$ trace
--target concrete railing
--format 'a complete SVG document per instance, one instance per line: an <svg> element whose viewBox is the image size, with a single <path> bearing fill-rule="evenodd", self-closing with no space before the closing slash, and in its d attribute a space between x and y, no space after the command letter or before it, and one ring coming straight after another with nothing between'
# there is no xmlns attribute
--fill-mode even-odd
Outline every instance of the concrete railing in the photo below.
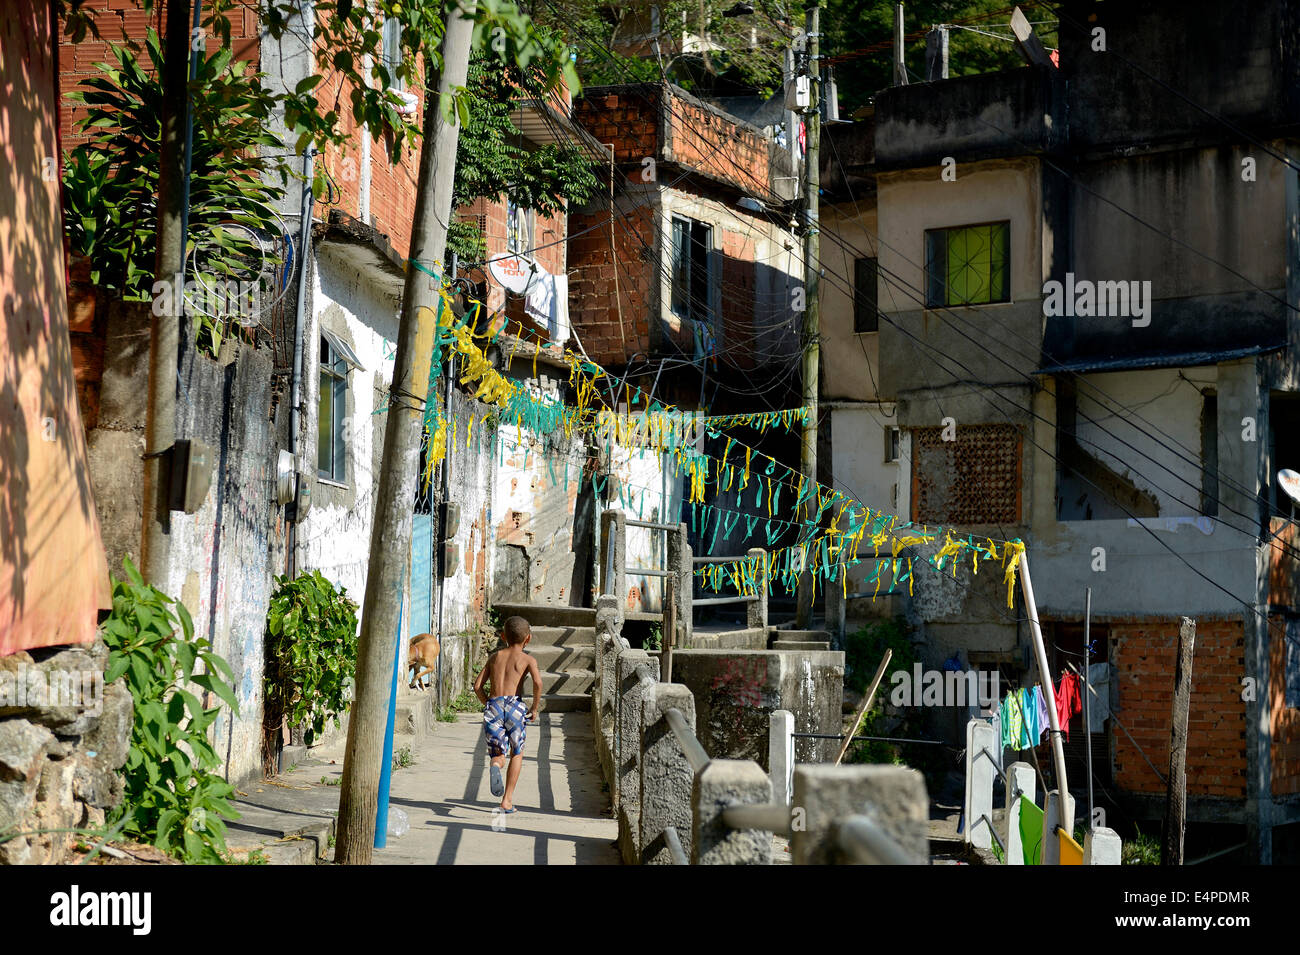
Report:
<svg viewBox="0 0 1300 955"><path fill-rule="evenodd" d="M794 861L799 864L848 863L866 860L924 862L928 857L926 838L927 803L923 779L916 771L890 766L793 765L793 716L784 710L773 714L769 752L770 776L755 760L711 759L697 737L695 697L685 685L658 681L658 668L646 651L631 649L623 638L613 594L598 598L596 634L596 684L593 697L596 743L618 821L620 850L627 864L771 864L774 833L789 834Z"/></svg>
<svg viewBox="0 0 1300 955"><path fill-rule="evenodd" d="M692 647L693 618L695 607L740 604L746 605L746 629L766 635L768 624L767 552L760 548L751 549L743 556L694 558L687 537L687 525L629 519L621 510L611 509L602 513L602 549L603 557L600 594L617 596L620 619L625 617L628 573L662 578L672 583L672 587L665 587L664 619L673 618L675 632L663 634L665 645L683 649ZM693 596L694 571L697 565L727 563L749 559L756 566L754 594L736 594L697 598ZM627 530L630 526L666 534L666 566L662 568L628 567L627 562ZM675 606L670 614L667 604L670 599Z"/></svg>
<svg viewBox="0 0 1300 955"><path fill-rule="evenodd" d="M1004 865L1024 865L1024 847L1021 829L1021 796L1036 805L1037 776L1033 766L1023 762L1012 763L1003 771L1000 765L1001 742L993 725L984 719L971 719L967 726L963 840L977 849L990 850L995 842L1003 854ZM1112 829L1091 825L1090 819L1083 848L1085 865L1121 865L1122 845L1119 836ZM1041 837L1044 863L1060 854L1045 851L1057 843L1054 813L1044 812ZM1005 814L1001 833L994 827L994 777L1002 777L1005 794ZM1048 795L1049 808L1056 795L1054 791Z"/></svg>

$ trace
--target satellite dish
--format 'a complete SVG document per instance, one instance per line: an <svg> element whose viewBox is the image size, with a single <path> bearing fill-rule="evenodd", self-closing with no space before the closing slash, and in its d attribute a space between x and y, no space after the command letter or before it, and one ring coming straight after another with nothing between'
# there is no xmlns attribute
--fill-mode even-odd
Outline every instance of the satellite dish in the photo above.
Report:
<svg viewBox="0 0 1300 955"><path fill-rule="evenodd" d="M1289 469L1283 469L1278 472L1277 477L1278 485L1292 500L1292 502L1300 502L1300 473Z"/></svg>

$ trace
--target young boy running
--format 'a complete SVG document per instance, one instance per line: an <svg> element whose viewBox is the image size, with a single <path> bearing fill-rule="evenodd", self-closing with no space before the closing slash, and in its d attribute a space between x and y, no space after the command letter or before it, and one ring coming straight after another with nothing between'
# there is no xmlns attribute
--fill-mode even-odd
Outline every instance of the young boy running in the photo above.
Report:
<svg viewBox="0 0 1300 955"><path fill-rule="evenodd" d="M484 705L484 730L491 763L490 784L492 795L501 797L501 810L513 814L513 795L522 767L522 753L526 735L526 724L536 720L542 693L542 682L536 660L524 651L531 639L531 627L526 619L514 615L505 621L502 636L507 646L492 652L474 684L475 693ZM533 689L533 706L526 713L520 689L526 676L531 677ZM509 762L503 787L501 770L506 767L507 757ZM485 682L492 688L490 698L484 687Z"/></svg>

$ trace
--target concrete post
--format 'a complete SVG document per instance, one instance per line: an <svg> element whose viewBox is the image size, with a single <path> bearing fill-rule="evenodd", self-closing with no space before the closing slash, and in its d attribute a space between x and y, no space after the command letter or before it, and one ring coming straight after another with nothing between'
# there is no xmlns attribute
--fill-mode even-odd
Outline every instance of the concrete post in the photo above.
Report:
<svg viewBox="0 0 1300 955"><path fill-rule="evenodd" d="M667 533L667 570L674 573L674 596L676 603L676 633L675 648L690 648L693 625L692 597L694 568L692 551L687 540L687 524L679 523L674 531Z"/></svg>
<svg viewBox="0 0 1300 955"><path fill-rule="evenodd" d="M785 710L775 710L770 715L769 744L768 750L769 760L769 775L772 782L774 801L789 806L793 798L794 740L793 736L795 723L793 713Z"/></svg>
<svg viewBox="0 0 1300 955"><path fill-rule="evenodd" d="M614 797L619 819L620 845L626 841L634 842L639 833L638 821L640 789L640 745L641 707L643 696L642 670L650 671L651 659L644 650L622 650L617 659L618 698L615 733L614 761L615 777Z"/></svg>
<svg viewBox="0 0 1300 955"><path fill-rule="evenodd" d="M880 765L796 765L794 772L791 851L793 863L797 865L841 864L846 860L838 845L837 826L852 815L866 815L894 841L905 854L921 863L928 863L928 799L923 776L918 771L904 767Z"/></svg>
<svg viewBox="0 0 1300 955"><path fill-rule="evenodd" d="M598 743L603 744L612 764L612 754L617 693L617 658L622 649L619 639L621 635L621 621L618 615L617 600L613 595L602 595L597 598L595 636L595 691L593 695L593 715ZM612 765L607 767L613 777ZM613 788L612 777L609 782Z"/></svg>
<svg viewBox="0 0 1300 955"><path fill-rule="evenodd" d="M1019 796L1023 796L1033 803L1036 798L1036 774L1032 765L1024 762L1014 762L1006 770L1008 785L1006 821L1006 830L1003 841L1006 851L1005 865L1024 865L1024 845L1020 829L1021 813Z"/></svg>
<svg viewBox="0 0 1300 955"><path fill-rule="evenodd" d="M846 609L847 603L844 598L844 576L848 572L841 555L837 555L836 580L826 582L825 595L825 627L831 637L831 649L843 650L844 644L846 621Z"/></svg>
<svg viewBox="0 0 1300 955"><path fill-rule="evenodd" d="M617 606L620 619L624 618L627 594L626 577L626 519L622 510L613 509L602 512L603 562L600 593L613 595L617 600Z"/></svg>
<svg viewBox="0 0 1300 955"><path fill-rule="evenodd" d="M692 789L693 837L690 859L693 865L771 864L772 833L765 830L733 830L723 822L722 813L729 806L770 803L772 796L771 782L756 762L749 760L713 760L695 776Z"/></svg>
<svg viewBox="0 0 1300 955"><path fill-rule="evenodd" d="M982 849L990 849L992 845L993 783L996 765L992 750L996 744L992 725L982 720L973 719L968 722L966 739L964 816L965 822L963 837L964 841Z"/></svg>
<svg viewBox="0 0 1300 955"><path fill-rule="evenodd" d="M1122 865L1122 841L1114 830L1103 827L1089 829L1085 836L1084 849L1084 865Z"/></svg>
<svg viewBox="0 0 1300 955"><path fill-rule="evenodd" d="M1052 790L1047 793L1047 798L1044 814L1041 865L1060 865L1060 844L1056 829L1062 825L1063 820L1074 820L1074 797L1067 792L1063 796L1058 790Z"/></svg>
<svg viewBox="0 0 1300 955"><path fill-rule="evenodd" d="M695 726L694 695L684 685L659 683L643 694L640 748L641 765L640 822L640 856L635 862L648 865L669 865L673 863L662 833L668 826L675 827L688 858L693 840L691 836L692 817L691 798L694 772L664 714L669 709L679 709L693 733Z"/></svg>
<svg viewBox="0 0 1300 955"><path fill-rule="evenodd" d="M753 548L747 551L747 557L755 566L755 584L759 600L747 602L747 628L752 630L757 629L766 636L768 624L767 565L767 551L761 548Z"/></svg>

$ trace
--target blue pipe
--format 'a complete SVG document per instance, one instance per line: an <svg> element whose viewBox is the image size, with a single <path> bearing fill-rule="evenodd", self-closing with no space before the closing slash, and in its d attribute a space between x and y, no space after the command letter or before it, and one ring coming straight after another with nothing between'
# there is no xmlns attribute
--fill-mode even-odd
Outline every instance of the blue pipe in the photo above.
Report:
<svg viewBox="0 0 1300 955"><path fill-rule="evenodd" d="M399 597L399 618L397 632L397 650L395 654L393 678L390 689L390 696L378 794L374 843L374 847L381 849L386 846L395 723L395 708L400 665L402 657L404 601L403 595Z"/></svg>

